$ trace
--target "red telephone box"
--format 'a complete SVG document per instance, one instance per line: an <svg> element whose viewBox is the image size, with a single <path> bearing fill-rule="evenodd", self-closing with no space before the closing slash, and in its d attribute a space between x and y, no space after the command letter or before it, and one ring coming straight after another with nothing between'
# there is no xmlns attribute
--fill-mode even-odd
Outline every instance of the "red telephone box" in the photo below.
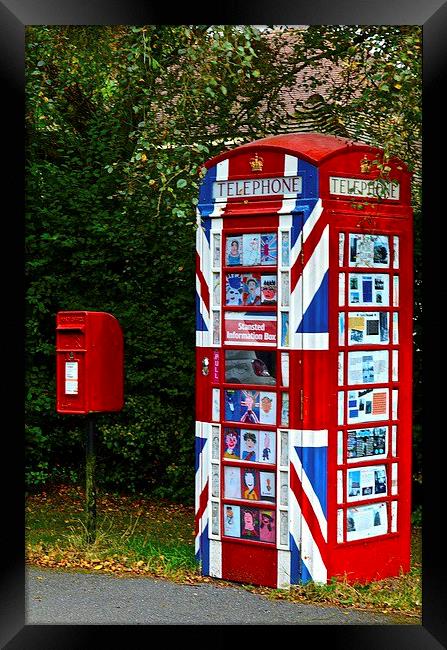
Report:
<svg viewBox="0 0 447 650"><path fill-rule="evenodd" d="M197 308L196 317L197 373L196 426L196 554L204 575L275 587L312 581L325 583L335 576L346 576L349 581L365 582L409 571L412 397L412 210L410 204L410 174L402 160L391 160L389 176L380 175L381 150L368 145L322 134L290 134L265 138L223 153L207 162L199 196L196 271Z"/></svg>
<svg viewBox="0 0 447 650"><path fill-rule="evenodd" d="M121 328L117 319L109 313L89 311L62 311L57 313L56 322L56 388L57 398L56 409L58 413L77 414L85 414L97 412L121 411L124 403L123 382L123 338Z"/></svg>

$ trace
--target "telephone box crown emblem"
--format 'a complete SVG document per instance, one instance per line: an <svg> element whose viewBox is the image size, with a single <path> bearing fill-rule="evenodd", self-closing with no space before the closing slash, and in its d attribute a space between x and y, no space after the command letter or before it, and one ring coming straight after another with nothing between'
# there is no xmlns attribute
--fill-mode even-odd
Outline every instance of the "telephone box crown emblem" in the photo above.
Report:
<svg viewBox="0 0 447 650"><path fill-rule="evenodd" d="M361 158L360 165L361 173L369 173L371 170L372 165L372 161L367 158L366 153L362 159Z"/></svg>
<svg viewBox="0 0 447 650"><path fill-rule="evenodd" d="M252 171L262 171L264 162L262 157L259 157L257 153L255 153L254 157L249 160Z"/></svg>

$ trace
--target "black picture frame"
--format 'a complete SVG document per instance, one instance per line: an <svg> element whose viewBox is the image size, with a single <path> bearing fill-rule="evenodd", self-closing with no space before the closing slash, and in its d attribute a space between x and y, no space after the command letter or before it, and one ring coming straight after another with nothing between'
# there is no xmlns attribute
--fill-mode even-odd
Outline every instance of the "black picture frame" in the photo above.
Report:
<svg viewBox="0 0 447 650"><path fill-rule="evenodd" d="M422 25L423 30L424 86L423 112L424 276L424 312L425 332L440 332L439 337L426 335L424 343L426 412L424 418L423 622L421 626L312 626L312 643L317 644L327 638L330 647L350 648L425 649L445 647L447 625L444 606L445 585L443 523L440 516L445 508L441 477L445 472L445 424L440 428L436 422L443 399L440 391L444 384L439 374L443 324L437 302L443 295L441 261L445 254L438 238L446 212L442 205L445 169L445 101L442 96L446 78L447 22L447 4L438 0L403 0L399 1L377 0L373 3L345 0L331 3L321 0L306 3L278 0L273 3L242 3L228 2L209 6L205 16L200 3L175 7L130 0L123 2L96 0L85 3L75 0L3 0L0 4L0 37L4 121L4 198L9 204L3 219L4 248L14 253L5 264L3 282L7 345L3 345L6 359L4 415L11 418L11 426L4 426L3 445L4 464L3 479L3 541L6 546L2 562L0 638L1 646L13 649L85 648L104 643L112 631L114 642L132 647L133 628L127 626L35 626L25 626L23 481L24 327L23 217L24 207L24 30L26 25L65 24L163 24L171 22L174 15L177 24L198 24L207 21L211 24L404 24ZM202 644L212 638L202 634Z"/></svg>

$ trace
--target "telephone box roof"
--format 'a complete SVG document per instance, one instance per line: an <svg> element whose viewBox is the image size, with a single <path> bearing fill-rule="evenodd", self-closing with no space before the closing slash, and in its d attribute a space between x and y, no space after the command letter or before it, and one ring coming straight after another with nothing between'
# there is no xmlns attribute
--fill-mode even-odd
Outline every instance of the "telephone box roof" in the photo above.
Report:
<svg viewBox="0 0 447 650"><path fill-rule="evenodd" d="M211 159L205 163L206 167L210 168L222 160L237 155L247 148L254 149L267 149L280 151L300 157L315 165L319 165L325 159L345 151L363 150L371 152L380 152L380 149L362 142L356 142L348 138L341 137L316 133L292 133L266 137L249 143L244 144L231 150L228 150Z"/></svg>

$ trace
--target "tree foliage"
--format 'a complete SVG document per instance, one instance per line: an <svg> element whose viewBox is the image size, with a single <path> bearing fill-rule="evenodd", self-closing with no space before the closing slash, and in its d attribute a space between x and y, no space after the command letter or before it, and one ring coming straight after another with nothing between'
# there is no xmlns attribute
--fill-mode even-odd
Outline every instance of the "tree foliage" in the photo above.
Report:
<svg viewBox="0 0 447 650"><path fill-rule="evenodd" d="M107 471L98 473L104 483L119 489L186 499L193 494L194 387L194 285L195 212L201 163L224 149L268 135L283 132L288 120L283 90L301 80L310 96L323 88L326 113L336 117L330 130L354 128L354 117L365 113L370 121L357 127L378 145L416 165L413 145L420 132L418 27L380 27L312 27L307 30L293 29L293 45L283 29L259 29L249 26L40 26L27 28L26 59L27 192L26 197L27 353L27 480L30 488L51 479L77 479L82 462L83 418L55 415L55 313L64 309L108 310L120 320L125 336L126 406L119 415L99 417L100 457ZM324 58L342 70L344 82L329 83L326 69L318 66ZM295 107L298 131L300 111L310 105L304 100Z"/></svg>

